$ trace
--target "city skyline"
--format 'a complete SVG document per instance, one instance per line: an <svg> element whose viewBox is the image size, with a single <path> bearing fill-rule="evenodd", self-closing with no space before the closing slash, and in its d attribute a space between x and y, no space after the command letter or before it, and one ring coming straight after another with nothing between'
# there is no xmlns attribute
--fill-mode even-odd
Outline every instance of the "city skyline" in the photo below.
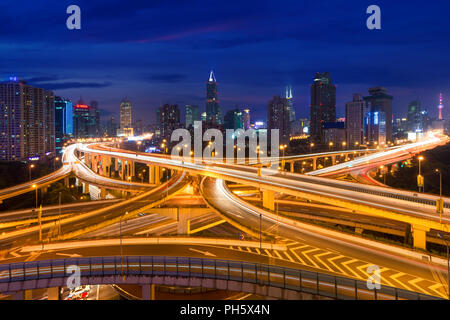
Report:
<svg viewBox="0 0 450 320"><path fill-rule="evenodd" d="M141 5L100 2L96 6L80 0L84 18L81 31L68 32L64 25L52 31L52 38L42 41L40 34L54 28L56 19L65 20L65 2L52 6L40 16L40 22L17 28L14 21L6 18L8 33L0 35L0 40L14 45L4 47L0 56L3 62L0 71L0 80L15 75L28 80L29 84L49 90L62 97L76 100L81 95L88 100L98 100L104 121L113 114L118 119L118 106L123 96L127 96L133 103L135 118L155 124L155 109L166 103L184 105L199 105L204 111L204 83L210 70L214 70L220 85L220 100L223 113L235 107L250 108L256 119L265 119L267 104L273 95L282 94L287 84L292 86L294 106L298 119L309 115L309 85L312 73L330 71L337 86L337 115L344 116L346 104L355 92L366 95L369 87L384 86L394 98L393 109L395 117L406 113L409 102L419 99L432 117L437 116L440 92L445 97L450 96L448 76L443 72L448 66L445 56L435 54L447 50L446 36L450 30L439 17L446 11L434 4L408 3L409 17L402 17L403 9L400 4L391 4L383 12L383 29L373 32L365 29L364 5L356 2L341 4L309 4L289 2L291 19L283 19L286 11L272 4L252 8L257 14L245 17L233 11L231 6L219 4L200 10L195 3L190 9L181 4L173 10L166 10L166 4ZM175 24L165 23L159 28L158 22L167 21L169 11L181 20ZM13 16L16 9L9 7L1 12L8 17ZM135 28L121 26L131 19L137 23ZM321 47L328 45L333 54L323 54ZM336 18L333 13L338 7L345 10ZM317 14L324 18L316 22L310 18ZM142 19L145 15L155 13L154 19ZM423 28L424 23L433 24L433 28ZM32 4L23 10L35 10ZM127 59L127 55L133 55L136 59ZM444 119L449 112L444 107ZM424 56L433 56L432 61Z"/></svg>

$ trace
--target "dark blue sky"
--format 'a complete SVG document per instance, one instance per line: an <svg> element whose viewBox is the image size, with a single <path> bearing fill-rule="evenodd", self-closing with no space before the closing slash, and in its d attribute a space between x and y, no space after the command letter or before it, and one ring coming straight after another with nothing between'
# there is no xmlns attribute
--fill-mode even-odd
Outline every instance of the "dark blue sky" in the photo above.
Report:
<svg viewBox="0 0 450 320"><path fill-rule="evenodd" d="M292 84L297 116L309 116L309 86L316 72L330 71L337 88L338 115L343 115L345 102L351 101L354 91L366 95L369 87L383 85L394 98L394 116L405 112L408 102L418 98L434 117L437 112L438 95L441 90L448 101L444 115L450 109L450 23L448 19L450 4L445 1L367 1L363 0L329 1L186 1L61 0L17 1L1 0L0 5L0 79L5 80L12 75L22 77L32 84L54 90L57 95L77 100L82 96L85 101L98 100L104 116L117 115L121 99L126 96L133 102L133 120L140 118L146 123L153 123L155 119L154 110L161 103L178 103L183 110L185 104L198 104L203 111L205 107L205 82L211 69L215 71L219 86L219 98L223 111L235 106L250 107L255 118L265 120L266 106L271 97L282 92L286 84ZM79 32L66 29L66 7L72 4L81 6L82 28ZM366 7L374 3L381 7L382 29L371 31L366 28Z"/></svg>

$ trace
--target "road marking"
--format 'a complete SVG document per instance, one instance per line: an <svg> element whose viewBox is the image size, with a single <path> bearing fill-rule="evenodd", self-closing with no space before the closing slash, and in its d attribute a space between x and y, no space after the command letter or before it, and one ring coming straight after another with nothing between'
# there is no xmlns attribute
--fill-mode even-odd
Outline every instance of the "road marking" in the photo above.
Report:
<svg viewBox="0 0 450 320"><path fill-rule="evenodd" d="M65 256L72 258L79 257L83 257L80 255L75 253L71 254L61 253L56 253L56 255Z"/></svg>
<svg viewBox="0 0 450 320"><path fill-rule="evenodd" d="M343 267L344 266L359 279L363 279L364 281L364 278L363 278L358 274L353 271L348 265L355 262L359 262L361 261L356 259L352 259L350 260L342 263ZM346 274L348 274L347 272Z"/></svg>
<svg viewBox="0 0 450 320"><path fill-rule="evenodd" d="M291 249L290 250L293 254L299 261L300 263L304 265L309 265L302 260L304 259L301 259L297 253Z"/></svg>
<svg viewBox="0 0 450 320"><path fill-rule="evenodd" d="M264 250L269 257L273 257L271 253L266 249L264 249Z"/></svg>
<svg viewBox="0 0 450 320"><path fill-rule="evenodd" d="M291 258L293 257L289 257L291 256L286 252L281 252L284 253L291 262L296 262Z"/></svg>
<svg viewBox="0 0 450 320"><path fill-rule="evenodd" d="M216 257L216 255L207 251L203 251L191 248L189 248L189 250L195 252L200 253L206 256L209 256Z"/></svg>
<svg viewBox="0 0 450 320"><path fill-rule="evenodd" d="M322 269L324 269L320 267L317 263L313 261L313 259L306 254L309 253L320 250L321 249L316 248L314 248L309 250L303 251L300 253L307 258L316 268Z"/></svg>
<svg viewBox="0 0 450 320"><path fill-rule="evenodd" d="M317 259L322 262L329 271L335 272L335 270L334 270L327 265L324 260L320 259L319 258L319 257L331 254L335 254L331 252L325 252L314 256Z"/></svg>
<svg viewBox="0 0 450 320"><path fill-rule="evenodd" d="M15 257L23 257L17 253L17 252L21 250L20 246L19 248L15 248L15 249L9 252L9 254Z"/></svg>
<svg viewBox="0 0 450 320"><path fill-rule="evenodd" d="M277 250L274 250L275 255L278 256L279 259L283 259L283 258Z"/></svg>

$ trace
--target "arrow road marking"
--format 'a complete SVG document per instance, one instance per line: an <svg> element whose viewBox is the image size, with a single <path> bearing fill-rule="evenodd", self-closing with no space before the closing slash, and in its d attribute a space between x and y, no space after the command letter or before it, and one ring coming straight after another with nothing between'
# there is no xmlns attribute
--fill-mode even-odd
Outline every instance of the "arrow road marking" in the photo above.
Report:
<svg viewBox="0 0 450 320"><path fill-rule="evenodd" d="M191 248L189 248L189 250L195 252L200 253L206 256L216 257L216 255L207 251L203 251Z"/></svg>

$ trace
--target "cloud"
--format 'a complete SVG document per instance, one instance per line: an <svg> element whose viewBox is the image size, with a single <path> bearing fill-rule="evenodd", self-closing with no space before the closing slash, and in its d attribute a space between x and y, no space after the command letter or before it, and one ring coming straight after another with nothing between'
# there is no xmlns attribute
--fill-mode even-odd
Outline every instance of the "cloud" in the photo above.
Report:
<svg viewBox="0 0 450 320"><path fill-rule="evenodd" d="M55 90L59 89L61 90L65 89L82 88L103 88L108 87L112 85L110 82L99 83L93 82L59 82L55 83L41 83L39 84L40 86L50 90Z"/></svg>

